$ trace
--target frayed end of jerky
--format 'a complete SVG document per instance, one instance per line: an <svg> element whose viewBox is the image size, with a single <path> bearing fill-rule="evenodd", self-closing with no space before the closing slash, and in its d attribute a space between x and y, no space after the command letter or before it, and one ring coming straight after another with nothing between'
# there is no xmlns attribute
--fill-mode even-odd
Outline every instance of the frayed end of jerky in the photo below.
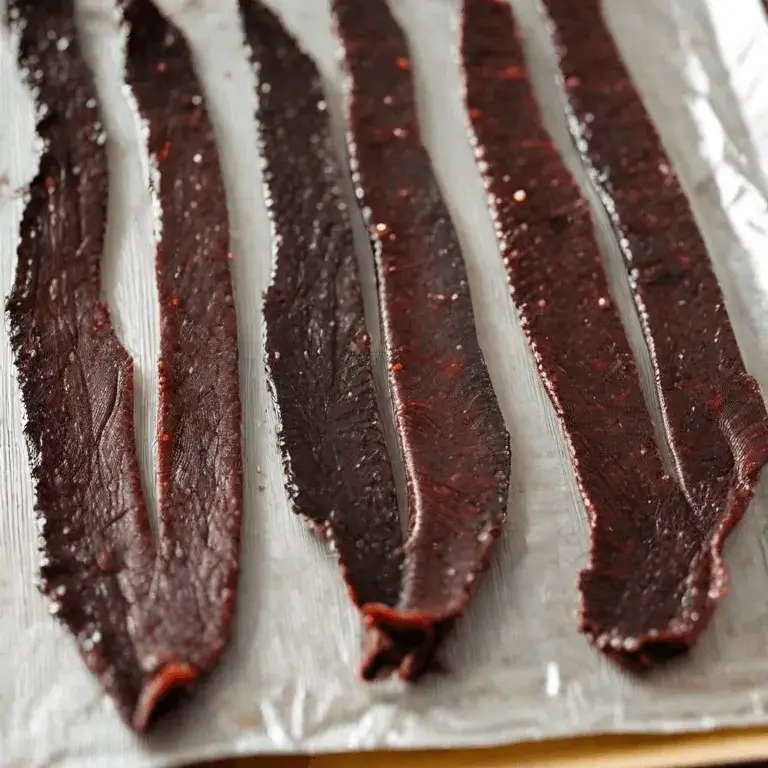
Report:
<svg viewBox="0 0 768 768"><path fill-rule="evenodd" d="M583 625L580 630L586 634L590 643L596 647L609 658L635 674L642 674L661 664L672 660L688 652L702 631L700 627L690 625L686 628L678 630L652 630L642 636L621 638L617 636L610 636L606 633L596 633Z"/></svg>
<svg viewBox="0 0 768 768"><path fill-rule="evenodd" d="M678 566L676 575L670 569L658 568L655 580L645 582L641 592L628 591L626 578L632 568L624 565L621 572L625 579L614 577L608 568L597 568L594 544L590 565L581 573L579 584L582 600L579 631L587 635L590 643L614 661L630 671L640 674L687 653L705 630L719 602L728 590L728 573L722 558L723 544L729 533L741 518L753 493L752 486L729 489L724 505L725 512L719 522L701 544L701 548L690 553L686 561L676 562L674 550L663 554L669 564Z"/></svg>
<svg viewBox="0 0 768 768"><path fill-rule="evenodd" d="M404 680L414 681L429 671L437 671L439 667L434 659L434 655L448 627L448 623L429 613L417 611L401 611L382 604L370 604L363 607L366 626L360 676L367 681L386 679L394 674Z"/></svg>
<svg viewBox="0 0 768 768"><path fill-rule="evenodd" d="M198 672L195 668L184 662L169 662L159 669L144 686L140 694L131 722L134 729L139 732L146 730L151 723L176 700L178 694L189 692L198 678Z"/></svg>
<svg viewBox="0 0 768 768"><path fill-rule="evenodd" d="M714 577L711 567L711 556L700 559L699 579L691 578L688 591L680 601L688 604L678 614L664 621L648 626L623 626L620 617L604 617L600 621L589 610L590 605L594 613L596 604L585 584L589 572L582 573L581 585L584 602L578 630L587 635L589 642L611 659L632 673L641 674L687 653L707 626L719 599L725 592L725 577L723 568L718 568L719 578ZM635 616L631 616L627 621L632 622Z"/></svg>

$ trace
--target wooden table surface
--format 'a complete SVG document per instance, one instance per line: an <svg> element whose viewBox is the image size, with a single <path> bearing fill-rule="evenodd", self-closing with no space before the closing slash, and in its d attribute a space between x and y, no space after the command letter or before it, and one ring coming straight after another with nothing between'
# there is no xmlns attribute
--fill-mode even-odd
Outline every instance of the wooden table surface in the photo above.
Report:
<svg viewBox="0 0 768 768"><path fill-rule="evenodd" d="M732 729L703 733L657 736L640 734L599 736L526 743L496 749L413 752L398 752L352 753L344 755L242 758L215 762L188 768L684 768L688 766L722 766L748 763L768 768L768 728Z"/></svg>

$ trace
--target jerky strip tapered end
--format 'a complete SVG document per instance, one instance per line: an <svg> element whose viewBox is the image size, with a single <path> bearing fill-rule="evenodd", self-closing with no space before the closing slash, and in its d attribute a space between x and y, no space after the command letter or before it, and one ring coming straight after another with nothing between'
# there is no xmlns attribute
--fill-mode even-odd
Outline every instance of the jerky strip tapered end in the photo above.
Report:
<svg viewBox="0 0 768 768"><path fill-rule="evenodd" d="M370 637L372 652L363 664L363 675L372 676L394 671L411 680L425 670L448 626L465 611L481 572L486 568L504 519L510 468L509 439L476 335L467 275L458 238L420 135L411 70L413 65L405 36L383 0L360 3L349 0L335 0L333 7L347 74L348 139L356 187L375 252L380 305L397 433L405 464L410 521L400 594L396 606L370 606L366 608L372 633L395 639L394 646Z"/></svg>

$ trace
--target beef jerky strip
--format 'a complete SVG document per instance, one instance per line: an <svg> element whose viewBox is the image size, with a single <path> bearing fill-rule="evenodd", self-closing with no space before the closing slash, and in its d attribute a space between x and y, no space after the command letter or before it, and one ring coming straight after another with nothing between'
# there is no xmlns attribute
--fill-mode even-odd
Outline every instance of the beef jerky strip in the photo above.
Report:
<svg viewBox="0 0 768 768"><path fill-rule="evenodd" d="M242 503L241 412L239 396L237 330L229 263L229 238L226 199L213 132L186 41L148 0L131 0L123 4L129 31L126 71L147 127L150 156L158 164L153 186L162 210L162 239L157 250L156 268L160 304L161 344L159 365L160 401L158 424L159 535L158 558L148 614L155 620L154 635L157 674L154 687L147 688L133 719L137 728L145 725L167 688L193 680L216 664L231 635L235 602Z"/></svg>
<svg viewBox="0 0 768 768"><path fill-rule="evenodd" d="M581 575L583 599L580 627L603 651L627 664L641 666L686 644L692 639L688 625L704 621L690 616L698 607L687 607L689 570L709 544L709 532L699 530L697 517L672 478L665 474L628 337L612 300L587 202L544 128L526 71L522 45L517 36L510 3L493 0L464 0L462 52L468 110L475 151L483 176L513 299L570 448L574 469L590 516L592 541L589 567Z"/></svg>
<svg viewBox="0 0 768 768"><path fill-rule="evenodd" d="M381 429L351 225L340 188L341 169L335 155L319 73L311 59L302 52L277 18L257 0L241 0L240 4L253 65L259 80L258 124L265 165L264 180L276 251L275 271L264 302L267 366L280 417L280 445L296 511L304 516L335 546L352 599L360 606L371 602L395 605L399 591L402 538L394 477Z"/></svg>
<svg viewBox="0 0 768 768"><path fill-rule="evenodd" d="M705 246L684 193L644 106L630 79L603 18L598 0L586 0L577 4L564 0L545 0L558 46L559 62L571 111L570 127L594 185L600 195L619 240L652 363L667 437L680 486L694 513L692 524L676 522L677 533L691 554L685 592L679 597L683 612L676 632L682 640L693 641L726 588L727 575L721 556L724 539L743 514L768 454L768 417L756 382L747 374ZM607 585L586 583L583 590L605 592Z"/></svg>
<svg viewBox="0 0 768 768"><path fill-rule="evenodd" d="M74 0L9 0L8 11L11 22L20 31L19 64L35 94L40 112L39 133L44 145L38 173L29 186L29 201L23 216L15 284L7 304L13 348L26 412L26 435L32 460L41 548L41 588L51 602L50 609L75 637L81 654L129 721L147 678L141 665L145 650L143 639L131 631L140 625L140 605L149 593L155 556L141 485L133 432L133 362L112 330L107 306L100 301L100 270L104 241L108 189L106 144L93 79L81 53L74 20Z"/></svg>
<svg viewBox="0 0 768 768"><path fill-rule="evenodd" d="M459 242L420 137L407 41L383 0L336 0L333 5L348 74L349 144L358 196L362 202L375 252L379 294L397 431L405 462L411 528L406 542L402 585L397 606L365 606L369 621L371 650L362 670L370 678L395 668L404 678L413 678L423 671L444 631L465 611L479 575L486 567L504 519L510 467L509 439L476 336L470 293Z"/></svg>

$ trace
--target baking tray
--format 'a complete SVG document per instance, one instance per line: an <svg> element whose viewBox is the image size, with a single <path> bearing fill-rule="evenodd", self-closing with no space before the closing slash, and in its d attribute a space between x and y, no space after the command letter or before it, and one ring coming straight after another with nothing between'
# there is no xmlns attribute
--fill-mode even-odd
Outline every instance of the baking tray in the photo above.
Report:
<svg viewBox="0 0 768 768"><path fill-rule="evenodd" d="M260 296L271 274L271 243L262 195L256 130L254 77L242 52L234 0L162 0L191 39L217 130L228 188L241 345L245 476L245 524L237 628L233 646L193 699L164 720L142 741L128 732L34 586L37 558L33 492L22 433L24 419L5 326L0 333L0 766L170 766L224 755L481 746L600 733L666 733L768 723L768 576L766 483L725 547L732 587L696 648L686 658L642 679L629 677L594 651L576 631L577 575L586 562L589 531L564 442L513 311L465 127L456 51L458 24L456 0L391 0L411 40L424 134L464 248L481 342L511 436L513 460L508 524L477 598L440 655L448 672L409 689L399 681L367 686L354 676L360 652L360 620L345 593L333 556L289 510L276 444L275 414L265 387ZM716 267L748 368L764 387L768 382L768 218L765 170L768 166L768 27L759 0L645 0L641 3L608 0L607 17L688 193ZM147 158L137 120L122 86L122 45L111 0L84 0L80 6L82 40L97 72L110 150L110 217L103 284L119 335L137 363L137 429L145 478L152 476L158 333L151 203L146 187ZM23 187L36 165L33 106L19 79L9 38L0 40L0 290L7 295L12 283ZM331 116L341 131L342 98L336 46L326 0L271 0L323 71ZM575 162L555 81L552 50L536 0L515 0L548 125L571 163ZM356 221L366 292L372 292L371 255Z"/></svg>

